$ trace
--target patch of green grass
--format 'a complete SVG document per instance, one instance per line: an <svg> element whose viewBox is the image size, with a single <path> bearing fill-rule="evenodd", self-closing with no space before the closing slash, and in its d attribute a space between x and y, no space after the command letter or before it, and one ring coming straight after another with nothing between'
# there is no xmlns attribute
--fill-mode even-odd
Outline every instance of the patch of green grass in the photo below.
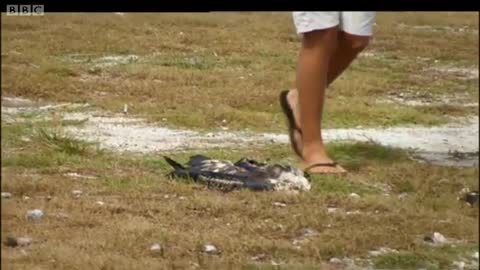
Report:
<svg viewBox="0 0 480 270"><path fill-rule="evenodd" d="M55 160L51 159L51 157L43 155L34 155L25 153L23 154L17 154L13 156L2 156L2 167L13 167L36 168L41 168L53 166L56 164Z"/></svg>
<svg viewBox="0 0 480 270"><path fill-rule="evenodd" d="M362 186L353 184L349 182L345 179L340 177L332 176L316 176L312 178L312 188L314 192L319 193L327 194L329 193L335 195L347 195L353 192L358 193Z"/></svg>
<svg viewBox="0 0 480 270"><path fill-rule="evenodd" d="M112 176L108 176L103 179L105 184L109 187L115 189L125 189L131 187L132 182L131 181L128 177L120 177Z"/></svg>
<svg viewBox="0 0 480 270"><path fill-rule="evenodd" d="M88 120L89 119L85 119L81 120L62 120L61 122L61 126L80 126L85 124Z"/></svg>
<svg viewBox="0 0 480 270"><path fill-rule="evenodd" d="M398 253L390 253L382 256L376 259L374 263L375 267L381 269L405 269L405 270L422 268L433 269L431 264L425 262L423 258L418 255L412 253L406 252L400 252Z"/></svg>
<svg viewBox="0 0 480 270"><path fill-rule="evenodd" d="M352 169L357 168L363 164L373 161L378 163L389 164L395 162L403 161L407 160L408 156L407 152L402 149L387 147L378 144L374 142L365 142L367 143L358 142L356 143L333 143L327 144L327 150L335 161L337 160L346 166Z"/></svg>
<svg viewBox="0 0 480 270"><path fill-rule="evenodd" d="M316 270L325 269L320 266L301 264L303 265L288 264L284 265L280 265L262 264L258 263L260 264L249 264L243 267L242 269L247 270L288 270Z"/></svg>
<svg viewBox="0 0 480 270"><path fill-rule="evenodd" d="M66 67L56 67L52 68L48 68L45 72L47 73L56 75L62 77L73 77L78 76L77 72Z"/></svg>
<svg viewBox="0 0 480 270"><path fill-rule="evenodd" d="M478 244L462 244L454 246L450 245L436 247L426 246L420 246L414 251L408 252L404 251L397 253L389 253L378 257L374 259L374 266L381 269L416 269L421 268L432 269L450 269L452 266L452 262L456 260L471 261L473 252L478 251Z"/></svg>
<svg viewBox="0 0 480 270"><path fill-rule="evenodd" d="M91 146L95 145L95 143L86 142L63 135L56 132L50 132L42 128L38 130L38 134L41 142L48 147L56 151L66 153L70 155L86 155L88 152Z"/></svg>

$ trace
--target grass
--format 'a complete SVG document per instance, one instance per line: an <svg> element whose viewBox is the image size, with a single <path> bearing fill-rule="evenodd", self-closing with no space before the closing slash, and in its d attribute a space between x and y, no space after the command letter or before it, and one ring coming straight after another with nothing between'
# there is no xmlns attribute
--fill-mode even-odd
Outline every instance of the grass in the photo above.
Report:
<svg viewBox="0 0 480 270"><path fill-rule="evenodd" d="M368 251L383 246L405 251L405 256L388 256L376 259L373 263L388 269L427 265L444 265L448 260L437 252L449 252L455 255L478 248L478 209L467 207L455 200L456 193L465 186L478 190L478 168L446 168L417 163L408 159L404 150L386 148L370 143L349 143L329 144L329 150L345 167L355 159L356 172L344 177L313 177L313 192L295 195L279 193L258 193L245 190L226 194L190 182L176 181L165 176L171 170L159 155L119 155L106 151L99 152L94 145L75 144L72 138L53 139L55 135L32 136L31 142L24 142L18 138L42 127L42 123L2 124L2 142L9 147L2 148L2 190L13 193L13 199L2 199L2 235L27 235L34 238L34 244L25 251L30 255L22 257L18 249L2 248L3 265L29 268L38 264L45 267L73 268L92 267L96 269L107 268L186 268L196 265L204 269L223 267L238 269L272 269L271 260L283 264L274 269L327 269L326 261L332 257L350 257L367 258ZM290 162L288 146L266 146L245 150L207 150L203 154L218 158L236 159L246 157L283 163ZM420 239L437 230L449 237L465 240L469 243L446 251L426 250ZM32 223L22 218L25 211L34 208L42 209L48 214L42 222ZM299 251L292 243L305 227L320 232L303 243ZM201 253L201 246L211 242L221 250L221 255L209 255ZM149 252L149 246L158 241L165 249L162 255ZM73 178L66 176L67 171L97 177L92 179ZM171 154L176 160L185 161L193 152ZM263 261L255 262L250 258L262 254L267 254ZM70 192L80 189L84 194L77 199ZM392 187L387 197L379 184ZM273 207L273 202L283 202L288 206L284 208ZM354 191L362 197L357 200L347 196ZM333 214L327 213L327 206L339 209ZM409 197L401 200L396 197L406 191ZM96 200L106 202L103 206L95 205ZM30 200L22 201L22 196L29 196ZM450 182L438 182L446 177ZM357 211L362 214L345 214ZM67 213L68 218L58 216Z"/></svg>
<svg viewBox="0 0 480 270"><path fill-rule="evenodd" d="M328 262L331 257L369 259L377 269L449 269L452 262L479 250L478 208L467 206L456 199L463 187L478 190L479 167L459 168L441 167L412 161L405 150L388 148L372 143L329 143L327 148L332 157L352 173L345 176L314 176L312 192L296 194L242 191L222 193L188 181L176 181L166 176L171 169L162 158L164 154L182 162L198 152L191 151L148 154L118 154L66 135L62 131L64 127L84 124L85 120L46 119L34 112L21 115L24 121L9 123L1 120L2 174L1 189L14 195L9 199L2 198L2 243L9 235L33 237L33 244L25 249L2 247L2 267L19 269L302 269L336 269ZM173 14L127 14L123 17L110 14L48 14L42 17L2 17L2 94L37 99L47 102L87 102L99 110L120 112L127 103L130 114L171 126L210 130L226 125L231 129L285 132L285 123L277 104L278 92L293 85L299 43L288 13L244 13ZM369 49L375 56L363 56L328 90L325 127L390 126L409 124L438 125L455 116L478 115L478 110L450 105L431 107L377 104L373 98L404 91L430 96L464 94L467 102L478 102L478 79L466 79L454 74L426 71L433 66L478 67L478 43L478 13L420 13L379 13L375 37ZM268 145L242 149L209 149L200 153L214 158L234 160L246 157L262 161L297 164L288 145ZM437 230L447 237L465 241L454 246L432 247L424 244L422 239ZM97 66L103 56L138 55L138 60L107 66ZM24 217L26 210L40 208L47 214L41 222L29 222ZM367 251L388 247L400 252L371 258ZM297 246L293 244L307 227L318 232ZM213 243L221 252L218 256L202 253L202 246ZM153 242L164 247L161 253L149 252ZM435 26L436 32L412 26ZM82 190L80 198L73 195L72 190ZM273 202L283 202L287 207L276 207ZM69 172L89 177L71 177ZM350 193L360 194L358 199L350 197ZM465 27L471 31L453 31ZM326 208L338 208L331 214ZM251 258L264 254L256 261Z"/></svg>
<svg viewBox="0 0 480 270"><path fill-rule="evenodd" d="M4 17L1 22L4 29L2 53L2 91L7 95L25 95L50 101L84 101L110 111L119 111L127 102L132 113L156 122L166 118L163 124L206 130L219 126L223 120L227 120L229 129L245 129L279 132L285 127L277 102L279 91L293 86L297 56L300 44L293 27L289 13L132 14L122 17L112 14L49 14L43 17L27 18ZM381 97L391 92L415 91L424 94L444 95L454 93L467 93L466 101L478 101L478 78L466 80L449 73L433 73L427 70L437 66L453 66L471 68L478 65L478 47L478 13L450 13L446 16L441 13L396 13L380 12L374 38L368 51L374 53L374 57L360 57L347 72L331 86L326 107L325 127L388 126L413 123L428 125L437 125L448 121L448 116L462 116L477 112L460 107L428 108L376 104L372 96ZM125 56L133 54L139 56L137 60L104 67L95 66L102 57L116 55ZM472 31L452 32L455 42L444 38L446 29L459 29L466 27ZM431 25L444 30L436 32L413 28L417 25ZM98 35L98 31L104 31L105 35Z"/></svg>

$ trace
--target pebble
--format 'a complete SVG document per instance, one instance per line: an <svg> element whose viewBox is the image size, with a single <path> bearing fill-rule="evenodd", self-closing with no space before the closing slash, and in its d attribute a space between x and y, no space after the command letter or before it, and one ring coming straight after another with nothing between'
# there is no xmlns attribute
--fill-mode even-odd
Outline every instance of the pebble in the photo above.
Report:
<svg viewBox="0 0 480 270"><path fill-rule="evenodd" d="M208 253L209 254L218 254L218 250L214 245L208 244L206 245L204 245L204 252Z"/></svg>
<svg viewBox="0 0 480 270"><path fill-rule="evenodd" d="M258 261L264 260L266 258L266 254L259 254L259 255L251 257L251 260Z"/></svg>
<svg viewBox="0 0 480 270"><path fill-rule="evenodd" d="M327 208L327 213L335 213L337 210L337 208Z"/></svg>
<svg viewBox="0 0 480 270"><path fill-rule="evenodd" d="M154 252L158 252L161 251L161 247L160 244L156 243L154 244L150 247L150 251Z"/></svg>
<svg viewBox="0 0 480 270"><path fill-rule="evenodd" d="M354 210L356 211L348 211L347 210L346 215L354 215L362 213L358 210Z"/></svg>
<svg viewBox="0 0 480 270"><path fill-rule="evenodd" d="M355 193L351 193L350 195L349 193L349 197L354 198L360 198L360 195L359 195Z"/></svg>
<svg viewBox="0 0 480 270"><path fill-rule="evenodd" d="M29 200L31 198L28 196L24 196L23 199L25 201Z"/></svg>
<svg viewBox="0 0 480 270"><path fill-rule="evenodd" d="M73 190L72 193L74 196L79 197L81 196L83 192L80 190Z"/></svg>
<svg viewBox="0 0 480 270"><path fill-rule="evenodd" d="M369 251L369 254L372 256L378 256L383 255L389 253L397 253L398 251L394 249L391 249L387 247L382 247L376 250Z"/></svg>
<svg viewBox="0 0 480 270"><path fill-rule="evenodd" d="M465 267L465 262L461 261L454 261L453 264L455 266L459 269L464 269Z"/></svg>
<svg viewBox="0 0 480 270"><path fill-rule="evenodd" d="M273 205L276 206L281 207L285 207L288 206L284 203L278 202L274 202Z"/></svg>
<svg viewBox="0 0 480 270"><path fill-rule="evenodd" d="M329 262L332 264L343 264L343 261L340 259L335 257L331 257L333 258L330 258Z"/></svg>
<svg viewBox="0 0 480 270"><path fill-rule="evenodd" d="M5 244L10 247L18 247L16 246L22 247L30 245L32 243L32 239L28 237L17 237L19 238L11 237L7 237L6 243Z"/></svg>
<svg viewBox="0 0 480 270"><path fill-rule="evenodd" d="M100 206L103 206L105 203L102 201L96 201L95 205L96 204Z"/></svg>
<svg viewBox="0 0 480 270"><path fill-rule="evenodd" d="M435 232L434 231L433 236L428 236L424 237L424 241L433 243L434 244L444 244L448 242L448 240L441 234L437 232Z"/></svg>
<svg viewBox="0 0 480 270"><path fill-rule="evenodd" d="M313 236L318 234L319 233L315 230L310 228L307 228L303 230L303 236L308 237Z"/></svg>
<svg viewBox="0 0 480 270"><path fill-rule="evenodd" d="M479 260L479 252L478 251L472 254L472 258L477 259L475 260Z"/></svg>
<svg viewBox="0 0 480 270"><path fill-rule="evenodd" d="M27 219L34 220L40 220L43 216L44 214L42 210L38 209L33 209L35 210L28 210L26 214Z"/></svg>
<svg viewBox="0 0 480 270"><path fill-rule="evenodd" d="M447 239L441 234L437 232L434 232L433 237L433 242L438 244L442 244L447 242Z"/></svg>
<svg viewBox="0 0 480 270"><path fill-rule="evenodd" d="M1 192L1 198L7 198L7 199L12 197L12 194L8 192Z"/></svg>

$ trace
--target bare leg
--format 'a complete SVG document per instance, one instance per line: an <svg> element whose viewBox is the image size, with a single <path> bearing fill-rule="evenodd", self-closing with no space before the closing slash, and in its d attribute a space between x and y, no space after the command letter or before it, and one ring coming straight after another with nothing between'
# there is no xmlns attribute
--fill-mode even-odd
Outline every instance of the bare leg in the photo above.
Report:
<svg viewBox="0 0 480 270"><path fill-rule="evenodd" d="M335 50L329 49L334 54L331 57L311 56L310 61L318 57L322 57L322 67L327 66L326 81L327 86L331 84L336 78L338 78L364 48L368 45L369 37L354 36L343 32L338 32L337 38L338 42ZM321 116L315 125L307 121L309 127L318 128L318 134L311 133L311 136L318 136L320 142L313 140L315 142L311 145L305 144L307 141L297 132L294 133L294 139L301 150L304 149L306 153L303 153L304 165L307 166L313 163L322 162L332 162L325 150L321 136L321 118L323 106L325 88L321 89L317 95L321 96L317 99L316 95L308 94L306 98L319 100L319 110L314 113ZM292 89L287 96L289 102L293 110L296 123L302 123L300 116L306 114L298 109L302 107L299 101L299 93L296 89ZM311 170L314 172L319 171L326 172L344 170L332 167L319 167ZM313 74L306 74L303 76L316 76L318 80L314 83L325 80L323 71L318 71L321 73ZM312 50L305 50L305 43L302 52L306 51L307 56L313 54ZM299 75L298 80L302 80L300 74L306 72L299 67ZM315 69L305 68L311 72L315 72ZM329 61L329 65L324 65L325 61ZM302 65L302 59L303 54L300 59L300 65ZM313 111L308 111L307 115L313 113ZM314 119L307 119L311 121L317 121ZM327 32L332 30L323 30ZM302 124L300 125L303 131Z"/></svg>
<svg viewBox="0 0 480 270"><path fill-rule="evenodd" d="M338 31L338 44L333 56L331 57L327 77L327 87L337 79L350 65L360 52L364 50L368 44L369 40L369 37L358 36L354 36L346 33L342 31ZM297 108L298 102L298 93L297 89L291 89L288 95L288 100L294 110L295 119L297 123L300 123L299 112Z"/></svg>
<svg viewBox="0 0 480 270"><path fill-rule="evenodd" d="M325 151L321 134L321 121L323 109L325 92L330 60L337 46L337 28L331 28L325 30L315 31L304 34L298 69L297 80L298 98L299 96L300 127L302 131L302 156L303 167L307 167L316 163L331 163L332 161ZM323 172L337 171L336 167L318 167L311 170L313 173L318 171Z"/></svg>

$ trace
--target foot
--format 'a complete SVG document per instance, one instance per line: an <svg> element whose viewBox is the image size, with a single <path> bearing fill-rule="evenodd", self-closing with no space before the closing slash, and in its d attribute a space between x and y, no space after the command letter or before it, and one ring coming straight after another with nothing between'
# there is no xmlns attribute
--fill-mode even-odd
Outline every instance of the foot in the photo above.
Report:
<svg viewBox="0 0 480 270"><path fill-rule="evenodd" d="M302 163L302 167L305 172L309 174L343 174L347 172L346 170L331 159L327 154L323 145L314 145L307 148L303 149L302 154L303 158Z"/></svg>
<svg viewBox="0 0 480 270"><path fill-rule="evenodd" d="M310 149L303 149L302 136L300 126L300 114L298 106L298 93L296 89L286 92L286 100L282 101L282 107L289 121L290 141L295 152L302 160L302 164L301 166L305 172L312 174L340 174L348 172L344 168L337 164L330 158L328 156L323 145L319 145L314 147L310 147Z"/></svg>

